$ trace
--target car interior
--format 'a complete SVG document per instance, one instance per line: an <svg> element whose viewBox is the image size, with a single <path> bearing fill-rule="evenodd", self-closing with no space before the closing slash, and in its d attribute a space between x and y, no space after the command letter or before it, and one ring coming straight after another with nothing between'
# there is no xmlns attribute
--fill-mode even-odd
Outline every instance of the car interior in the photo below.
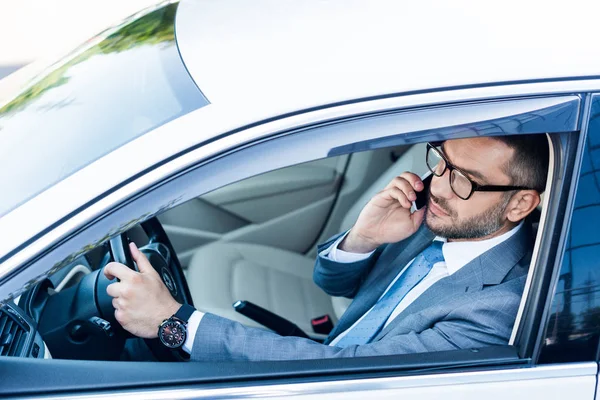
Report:
<svg viewBox="0 0 600 400"><path fill-rule="evenodd" d="M257 222L245 225L242 239L235 231L208 243L201 243L185 253L190 255L186 270L186 275L195 304L201 305L202 310L220 315L251 326L261 326L254 321L235 311L231 306L236 300L250 301L291 321L306 332L312 332L311 319L329 315L334 323L341 317L349 303L349 299L329 296L314 284L312 274L316 253L316 244L352 226L363 206L395 177L404 171L412 171L419 175L428 172L424 162L425 143L407 147L356 153L351 156L338 156L338 164L348 164L345 174L343 169L327 171L322 160L267 173L226 187L205 195L199 200L226 207L230 203L214 201L239 191L252 195L244 187L269 187L274 194L268 198L257 193L256 197L235 204L238 208L227 208L231 212ZM277 195L280 180L290 186L295 174L303 175L304 180L295 184L296 188L286 191L289 201ZM325 185L316 182L303 188L301 184L307 183L306 174L314 171L319 176L335 176ZM263 207L271 208L269 202L281 204L282 213L277 213L276 206L267 220L258 219L253 214L263 214ZM173 215L180 211L176 208L167 212L160 218L166 231L170 231ZM340 190L338 202L345 201L343 206L332 207L339 184L335 181L349 184ZM288 242L294 231L301 231L305 243ZM268 235L260 235L265 229L261 224L267 224ZM376 179L365 176L371 170ZM321 216L316 221L310 220L315 214ZM327 224L329 219L340 222ZM324 190L331 192L328 197ZM355 171L362 173L356 177Z"/></svg>
<svg viewBox="0 0 600 400"><path fill-rule="evenodd" d="M175 298L181 302L192 302L199 310L223 316L249 326L271 329L281 334L305 335L320 342L350 304L350 299L329 296L314 284L312 276L317 244L340 232L350 228L369 199L403 171L411 171L421 176L427 172L425 161L426 143L418 143L359 152L321 159L272 171L221 187L168 210L91 250L20 297L17 303L37 325L43 341L37 340L36 345L45 351L45 358L133 360L132 353L154 360L173 360L173 355L146 339L145 345L129 336L114 319L109 297L101 293L110 282L98 272L112 259L133 265L126 255L127 241L134 241L148 257ZM545 203L544 199L531 219L536 229ZM326 315L331 324L328 329L319 323ZM551 155L549 181L551 177L553 159Z"/></svg>

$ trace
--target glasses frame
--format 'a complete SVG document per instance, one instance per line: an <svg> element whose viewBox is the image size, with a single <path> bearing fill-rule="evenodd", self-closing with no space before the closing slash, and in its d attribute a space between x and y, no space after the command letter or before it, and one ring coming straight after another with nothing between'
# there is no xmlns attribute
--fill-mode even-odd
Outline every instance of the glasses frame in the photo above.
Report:
<svg viewBox="0 0 600 400"><path fill-rule="evenodd" d="M462 200L468 200L476 191L487 192L505 192L515 190L534 190L530 188L522 186L500 185L480 185L470 179L467 174L460 169L451 164L441 150L438 150L434 144L427 142L426 160L426 164L431 173L436 176L439 177L443 176L448 169L449 171L449 184L454 194ZM452 186L452 177L453 171L456 171L471 183L471 190L468 196L465 198L459 195ZM445 167L441 174L434 172L427 161L429 157L429 152L433 150L438 154L445 163ZM442 143L435 143L439 146Z"/></svg>

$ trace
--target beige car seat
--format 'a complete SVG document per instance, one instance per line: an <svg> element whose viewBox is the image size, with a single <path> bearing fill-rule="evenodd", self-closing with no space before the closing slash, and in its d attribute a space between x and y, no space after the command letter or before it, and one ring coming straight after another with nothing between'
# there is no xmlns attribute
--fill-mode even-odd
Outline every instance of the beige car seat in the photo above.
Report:
<svg viewBox="0 0 600 400"><path fill-rule="evenodd" d="M218 241L202 247L192 257L187 274L188 282L195 306L202 311L213 313L252 326L261 326L233 310L232 304L238 300L248 300L277 314L293 322L307 333L312 332L311 319L328 313L335 322L345 311L351 300L329 296L314 284L312 276L315 259L300 254L272 247L254 244ZM404 171L411 171L421 176L427 171L424 160L425 152L425 144L418 144L407 149L394 164L380 176L347 212L341 224L340 232L351 228L365 204L397 175Z"/></svg>

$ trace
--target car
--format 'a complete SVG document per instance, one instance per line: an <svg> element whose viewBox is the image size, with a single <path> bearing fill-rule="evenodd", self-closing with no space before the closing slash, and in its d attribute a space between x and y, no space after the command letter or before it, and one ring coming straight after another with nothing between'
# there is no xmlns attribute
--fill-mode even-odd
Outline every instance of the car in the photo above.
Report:
<svg viewBox="0 0 600 400"><path fill-rule="evenodd" d="M411 396L417 398L595 398L598 381L600 322L600 56L594 49L594 3L577 1L554 9L548 2L503 2L501 6L472 1L370 2L345 1L253 2L184 0L158 3L107 29L40 73L14 93L1 93L0 116L0 343L0 392L4 397L53 398L184 398L321 397L350 398ZM328 315L334 323L348 305L348 299L326 296L311 282L316 244L350 227L367 200L401 171L425 172L425 144L456 138L522 134L546 135L551 152L548 181L541 206L535 216L535 246L526 285L510 341L506 345L404 355L315 360L244 362L184 362L151 341L143 342L127 336L115 321L101 268L112 259L120 260L129 239L139 244L176 299L254 327L262 325L235 311L231 303L248 300L288 319L317 341L324 335L312 330L310 319ZM147 356L144 362L130 356L137 345Z"/></svg>

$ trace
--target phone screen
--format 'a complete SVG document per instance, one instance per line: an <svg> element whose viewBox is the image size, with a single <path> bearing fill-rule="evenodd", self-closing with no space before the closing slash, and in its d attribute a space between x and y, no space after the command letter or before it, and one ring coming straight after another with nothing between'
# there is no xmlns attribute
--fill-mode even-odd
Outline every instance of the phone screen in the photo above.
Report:
<svg viewBox="0 0 600 400"><path fill-rule="evenodd" d="M424 188L421 192L416 192L417 199L414 201L415 209L418 210L422 208L427 205L429 193L429 189L433 176L432 172L429 172L422 177L421 178L424 184Z"/></svg>

